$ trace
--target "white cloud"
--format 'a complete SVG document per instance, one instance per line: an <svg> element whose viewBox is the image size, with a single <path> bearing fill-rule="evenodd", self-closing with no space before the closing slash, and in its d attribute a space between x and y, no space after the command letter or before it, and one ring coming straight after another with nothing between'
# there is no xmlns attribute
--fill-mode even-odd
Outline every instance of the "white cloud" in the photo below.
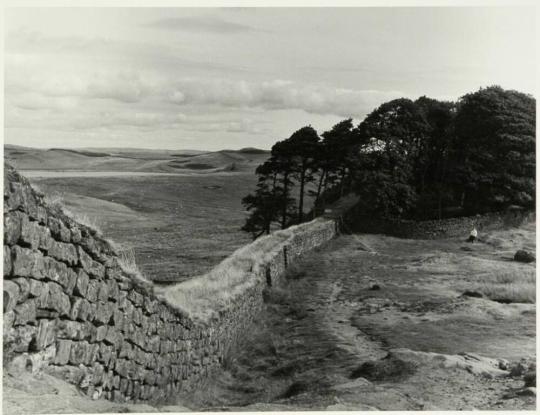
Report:
<svg viewBox="0 0 540 415"><path fill-rule="evenodd" d="M254 107L268 109L301 109L310 113L357 117L362 116L374 109L378 105L390 99L401 97L402 93L398 91L357 90L331 87L323 85L301 85L290 81L276 80L257 83L249 83L245 81L187 79L176 82L173 90L168 93L170 102L181 105L198 104L215 105L229 107Z"/></svg>
<svg viewBox="0 0 540 415"><path fill-rule="evenodd" d="M248 25L236 23L219 18L203 15L205 16L195 16L160 19L144 26L161 29L179 31L186 31L200 33L206 32L220 34L232 34L257 31L259 30Z"/></svg>
<svg viewBox="0 0 540 415"><path fill-rule="evenodd" d="M134 73L119 72L114 74L100 74L93 77L88 84L86 88L85 95L91 98L106 98L128 103L138 102L151 91L151 86L145 83L138 74Z"/></svg>
<svg viewBox="0 0 540 415"><path fill-rule="evenodd" d="M26 92L9 98L9 101L16 107L26 110L32 110L63 111L75 108L78 104L76 99L69 97L64 97L48 96L32 92ZM6 115L6 122L9 121Z"/></svg>

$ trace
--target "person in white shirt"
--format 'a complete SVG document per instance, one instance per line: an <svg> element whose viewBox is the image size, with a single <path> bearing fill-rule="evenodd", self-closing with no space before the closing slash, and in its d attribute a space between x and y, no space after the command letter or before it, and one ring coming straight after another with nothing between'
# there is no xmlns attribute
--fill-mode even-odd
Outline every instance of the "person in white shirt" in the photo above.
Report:
<svg viewBox="0 0 540 415"><path fill-rule="evenodd" d="M478 237L478 233L475 226L470 233L469 237L467 241L468 242L474 243L475 239L476 241Z"/></svg>

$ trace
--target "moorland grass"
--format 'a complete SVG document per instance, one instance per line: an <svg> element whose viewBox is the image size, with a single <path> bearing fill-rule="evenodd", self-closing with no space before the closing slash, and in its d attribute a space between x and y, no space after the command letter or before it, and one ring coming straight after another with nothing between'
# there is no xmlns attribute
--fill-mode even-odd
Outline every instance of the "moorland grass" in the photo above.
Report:
<svg viewBox="0 0 540 415"><path fill-rule="evenodd" d="M224 260L208 273L173 286L163 291L162 295L170 305L188 314L192 319L200 321L207 321L224 307L228 306L235 298L256 285L264 275L262 266L270 261L274 256L279 254L285 245L297 235L304 232L308 225L313 232L315 226L325 226L323 220L318 219L309 223L291 227L260 238L249 244L238 249L229 257Z"/></svg>
<svg viewBox="0 0 540 415"><path fill-rule="evenodd" d="M535 284L536 280L535 269L521 267L513 270L502 270L487 274L480 275L476 280L473 289L490 299L496 301L516 303L535 303L536 299L536 288Z"/></svg>

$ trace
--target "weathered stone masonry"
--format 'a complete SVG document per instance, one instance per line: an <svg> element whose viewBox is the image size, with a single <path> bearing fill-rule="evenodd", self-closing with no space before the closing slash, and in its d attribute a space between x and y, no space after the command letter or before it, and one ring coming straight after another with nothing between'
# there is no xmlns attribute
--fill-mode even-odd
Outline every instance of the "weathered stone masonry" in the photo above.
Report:
<svg viewBox="0 0 540 415"><path fill-rule="evenodd" d="M218 367L250 325L262 307L262 291L267 284L278 284L288 264L303 252L321 244L336 235L335 223L330 220L318 220L315 227L309 223L302 225L274 252L266 253L267 262L253 273L254 282L224 309L217 310L216 317L207 323L194 322L187 315L155 295L150 284L124 272L113 247L91 229L47 207L25 179L9 166L4 165L4 314L3 318L4 368L24 367L34 371L43 370L77 385L90 396L121 401L164 401L179 391L193 388L214 369Z"/></svg>
<svg viewBox="0 0 540 415"><path fill-rule="evenodd" d="M488 213L481 215L422 221L391 219L380 219L364 216L357 208L349 210L345 216L345 229L360 233L380 233L403 238L418 239L435 239L459 237L466 238L474 226L482 233L488 230L500 229L518 226L530 220L534 220L535 213L524 209L510 209L505 211Z"/></svg>

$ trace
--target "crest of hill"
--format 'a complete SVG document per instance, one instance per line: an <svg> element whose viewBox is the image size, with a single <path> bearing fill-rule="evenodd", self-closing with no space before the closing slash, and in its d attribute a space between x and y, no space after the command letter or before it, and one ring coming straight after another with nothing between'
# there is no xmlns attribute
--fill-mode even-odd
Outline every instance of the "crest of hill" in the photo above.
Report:
<svg viewBox="0 0 540 415"><path fill-rule="evenodd" d="M98 148L70 149L59 148L41 149L10 145L5 145L4 159L14 164L19 170L38 170L95 171L142 172L165 172L170 173L186 171L217 172L235 171L240 172L251 172L268 157L268 151L250 148L238 150L226 150L211 152L204 152L193 150L152 150L138 149Z"/></svg>

